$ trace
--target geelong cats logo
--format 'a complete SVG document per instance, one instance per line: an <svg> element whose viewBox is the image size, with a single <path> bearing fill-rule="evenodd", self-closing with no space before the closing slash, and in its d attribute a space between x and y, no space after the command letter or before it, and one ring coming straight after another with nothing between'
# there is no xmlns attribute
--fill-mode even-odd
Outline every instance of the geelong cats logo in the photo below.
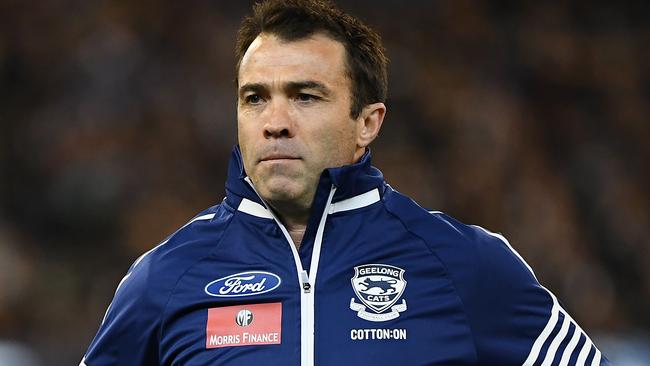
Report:
<svg viewBox="0 0 650 366"><path fill-rule="evenodd" d="M399 317L400 313L407 309L406 301L403 298L400 304L395 305L402 295L405 289L407 282L404 278L405 271L399 267L383 264L367 264L355 267L355 273L351 280L352 286L357 297L361 302L359 303L355 302L355 298L351 298L350 309L357 312L358 316L363 319L376 322L380 322L390 320ZM367 308L372 311L366 311Z"/></svg>

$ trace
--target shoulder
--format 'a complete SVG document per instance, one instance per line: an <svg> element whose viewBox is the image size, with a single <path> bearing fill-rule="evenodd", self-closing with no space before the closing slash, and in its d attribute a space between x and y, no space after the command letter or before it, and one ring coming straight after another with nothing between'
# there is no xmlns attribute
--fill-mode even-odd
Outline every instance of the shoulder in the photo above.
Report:
<svg viewBox="0 0 650 366"><path fill-rule="evenodd" d="M148 286L143 294L151 292L158 294L166 293L176 281L184 272L198 261L207 256L213 251L229 224L233 216L233 212L225 205L221 204L212 207L199 213L157 245L137 258L131 266L127 274L129 281L140 285L135 287ZM138 288L140 292L144 288Z"/></svg>
<svg viewBox="0 0 650 366"><path fill-rule="evenodd" d="M199 260L208 255L218 242L232 217L232 210L224 205L217 205L197 215L162 242L138 258L118 285L112 301L107 310L98 332L88 350L85 359L87 365L128 364L157 364L157 336L164 306L180 277Z"/></svg>
<svg viewBox="0 0 650 366"><path fill-rule="evenodd" d="M401 195L393 198L396 214L401 216L405 227L424 242L434 256L444 267L446 273L463 305L465 313L476 336L505 333L517 328L516 332L527 332L526 339L534 338L535 333L542 329L553 304L553 298L538 282L531 268L502 235L491 232L478 226L465 224L441 212L425 210L407 197ZM514 316L524 308L528 309L530 316L518 318Z"/></svg>
<svg viewBox="0 0 650 366"><path fill-rule="evenodd" d="M500 234L491 232L479 226L466 224L440 211L431 211L424 208L408 197L389 189L386 194L385 206L387 210L403 223L404 227L414 235L422 240L432 253L443 263L449 274L462 284L470 285L478 280L485 281L484 273L490 273L491 278L503 277L509 279L511 283L518 279L530 284L537 281L531 268L510 244L506 238Z"/></svg>
<svg viewBox="0 0 650 366"><path fill-rule="evenodd" d="M466 316L471 327L478 354L484 364L530 364L544 358L545 365L561 354L563 365L569 358L587 359L589 355L596 365L602 356L587 335L561 306L556 297L539 283L532 269L503 236L474 225L467 225L441 212L426 210L409 198L393 191L385 201L387 210L401 220L405 228L422 240L434 257L441 262L460 299Z"/></svg>
<svg viewBox="0 0 650 366"><path fill-rule="evenodd" d="M232 210L223 205L216 205L198 214L160 243L136 259L118 285L112 302L106 314L105 320L109 320L124 311L135 310L139 307L146 307L149 311L138 316L147 316L153 320L162 309L175 285L178 281L189 268L212 252L232 218Z"/></svg>

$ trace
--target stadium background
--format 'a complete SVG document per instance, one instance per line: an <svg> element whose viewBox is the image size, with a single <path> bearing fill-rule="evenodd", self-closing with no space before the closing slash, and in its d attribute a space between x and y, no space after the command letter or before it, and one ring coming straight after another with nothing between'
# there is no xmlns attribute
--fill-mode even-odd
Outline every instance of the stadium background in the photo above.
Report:
<svg viewBox="0 0 650 366"><path fill-rule="evenodd" d="M388 115L381 135L373 147L374 161L393 186L429 207L504 234L533 267L542 283L555 292L576 320L593 336L606 354L620 365L649 364L650 296L650 184L648 164L650 160L650 48L649 3L605 1L523 2L463 0L455 1L339 1L340 5L381 32L391 58ZM222 200L227 159L236 140L235 90L233 82L235 30L250 1L38 1L2 0L0 10L0 365L21 365L15 358L30 352L37 358L31 365L76 365L97 329L116 286L132 261L199 211Z"/></svg>

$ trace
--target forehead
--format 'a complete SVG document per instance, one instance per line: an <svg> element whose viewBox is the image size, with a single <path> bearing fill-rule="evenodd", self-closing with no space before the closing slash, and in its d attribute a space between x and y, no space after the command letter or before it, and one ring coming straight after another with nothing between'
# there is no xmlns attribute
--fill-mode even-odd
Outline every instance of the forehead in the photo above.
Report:
<svg viewBox="0 0 650 366"><path fill-rule="evenodd" d="M244 55L240 65L238 78L240 86L247 83L272 83L309 80L318 81L332 87L342 83L347 84L347 76L345 62L346 51L342 44L323 34L316 34L307 38L294 41L285 41L272 34L262 34L258 36L251 44Z"/></svg>

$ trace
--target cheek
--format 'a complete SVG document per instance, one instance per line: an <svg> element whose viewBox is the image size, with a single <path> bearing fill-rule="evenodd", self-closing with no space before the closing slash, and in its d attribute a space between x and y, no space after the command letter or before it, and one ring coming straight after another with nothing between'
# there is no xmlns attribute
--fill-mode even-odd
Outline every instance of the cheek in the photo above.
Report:
<svg viewBox="0 0 650 366"><path fill-rule="evenodd" d="M255 132L251 129L249 125L240 121L238 123L238 141L242 155L242 159L244 163L244 167L248 173L251 173L252 165L254 158L254 145L255 141L253 133Z"/></svg>
<svg viewBox="0 0 650 366"><path fill-rule="evenodd" d="M355 129L352 121L344 120L345 123L337 124L318 134L314 134L314 136L320 136L317 142L320 150L319 154L328 167L346 165L352 162L356 146Z"/></svg>
<svg viewBox="0 0 650 366"><path fill-rule="evenodd" d="M245 144L250 145L256 141L256 137L261 134L260 130L259 119L252 116L248 113L241 112L238 116L237 126L239 143L243 145Z"/></svg>

